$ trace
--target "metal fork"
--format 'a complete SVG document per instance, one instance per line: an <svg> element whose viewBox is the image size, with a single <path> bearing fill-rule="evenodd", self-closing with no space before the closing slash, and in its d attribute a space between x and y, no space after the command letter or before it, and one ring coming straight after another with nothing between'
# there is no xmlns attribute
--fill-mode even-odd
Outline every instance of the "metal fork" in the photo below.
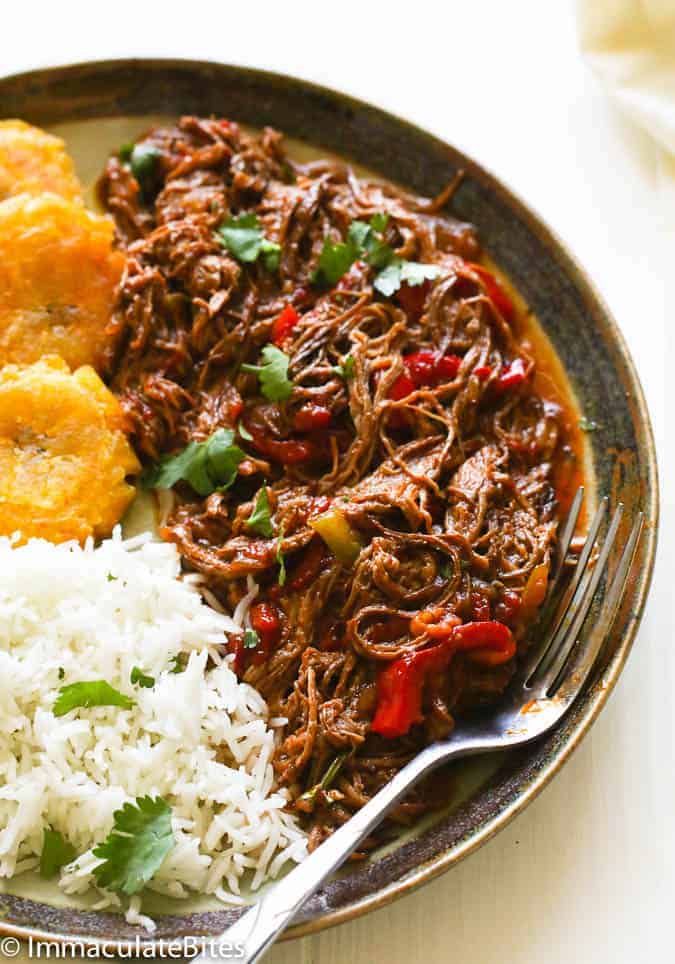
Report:
<svg viewBox="0 0 675 964"><path fill-rule="evenodd" d="M635 522L611 577L607 581L603 605L593 631L580 641L578 636L588 615L617 538L624 510L621 504L616 508L603 539L599 534L608 510L608 498L602 501L591 522L583 548L569 581L565 580L567 558L583 499L583 489L578 490L559 539L555 568L540 624L547 627L540 642L519 668L502 701L493 714L458 723L448 739L428 746L395 775L369 802L267 893L217 940L222 945L237 945L238 960L254 963L286 927L303 904L373 830L418 781L440 765L465 756L519 746L540 737L554 727L576 699L589 676L618 611L644 521L641 512ZM192 960L201 961L219 959L214 948Z"/></svg>

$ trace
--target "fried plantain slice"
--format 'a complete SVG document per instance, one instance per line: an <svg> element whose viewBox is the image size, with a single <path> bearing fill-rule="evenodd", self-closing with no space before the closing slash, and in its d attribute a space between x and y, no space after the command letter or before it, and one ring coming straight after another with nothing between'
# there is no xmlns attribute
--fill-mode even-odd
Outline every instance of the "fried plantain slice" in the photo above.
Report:
<svg viewBox="0 0 675 964"><path fill-rule="evenodd" d="M81 542L89 536L101 537L108 536L134 497L135 489L125 478L139 471L140 465L124 433L124 417L118 402L91 367L84 366L72 373L62 359L52 355L28 367L9 365L0 370L0 536L20 532L23 540L37 536L57 543L76 538Z"/></svg>
<svg viewBox="0 0 675 964"><path fill-rule="evenodd" d="M63 140L22 121L13 119L0 121L0 201L21 193L38 194L50 192L71 200L82 200L82 189L75 172L73 163L66 151Z"/></svg>
<svg viewBox="0 0 675 964"><path fill-rule="evenodd" d="M100 368L109 337L106 333L124 261L122 253L112 249L113 225L109 219L89 213L81 204L50 194L35 197L21 195L0 203L0 363L30 364L47 354L59 354L73 369L87 363Z"/></svg>

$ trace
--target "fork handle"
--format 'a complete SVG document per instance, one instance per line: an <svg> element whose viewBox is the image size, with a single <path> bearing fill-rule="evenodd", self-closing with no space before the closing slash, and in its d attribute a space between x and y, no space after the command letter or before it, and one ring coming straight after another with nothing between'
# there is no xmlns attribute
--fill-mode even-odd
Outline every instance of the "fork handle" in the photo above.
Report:
<svg viewBox="0 0 675 964"><path fill-rule="evenodd" d="M217 941L221 944L236 945L237 959L245 964L253 964L288 925L303 903L318 889L325 879L341 866L362 840L376 828L387 814L421 778L441 763L469 754L478 747L459 741L457 745L439 744L429 746L414 758L361 809L262 897L260 901L243 914ZM193 963L222 959L211 949L192 959Z"/></svg>

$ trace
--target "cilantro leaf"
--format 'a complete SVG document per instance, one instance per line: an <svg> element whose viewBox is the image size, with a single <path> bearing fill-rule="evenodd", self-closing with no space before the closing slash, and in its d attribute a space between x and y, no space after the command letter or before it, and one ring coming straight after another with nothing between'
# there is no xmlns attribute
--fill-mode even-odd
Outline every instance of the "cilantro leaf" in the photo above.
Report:
<svg viewBox="0 0 675 964"><path fill-rule="evenodd" d="M274 345L266 345L262 351L263 365L259 366L247 364L241 366L243 371L257 373L259 380L262 394L270 401L283 401L289 398L293 390L293 383L288 379L289 356Z"/></svg>
<svg viewBox="0 0 675 964"><path fill-rule="evenodd" d="M332 287L339 281L357 259L362 256L372 266L378 268L387 264L394 256L393 250L378 235L386 226L389 217L384 214L374 214L369 223L357 219L349 225L346 242L335 242L325 239L317 267L311 279L314 283Z"/></svg>
<svg viewBox="0 0 675 964"><path fill-rule="evenodd" d="M96 681L85 681L67 685L60 688L59 693L52 710L54 716L60 717L77 708L88 708L100 706L116 706L126 709L132 708L135 704L133 700L112 687L105 681L100 680Z"/></svg>
<svg viewBox="0 0 675 964"><path fill-rule="evenodd" d="M43 839L43 846L40 861L40 876L46 879L54 878L62 868L76 858L76 850L59 832L49 829L45 829Z"/></svg>
<svg viewBox="0 0 675 964"><path fill-rule="evenodd" d="M332 288L344 275L358 258L359 250L351 241L343 242L335 242L325 239L317 267L311 277L313 283Z"/></svg>
<svg viewBox="0 0 675 964"><path fill-rule="evenodd" d="M354 248L358 252L364 250L366 244L372 233L372 229L370 225L363 221L355 220L350 225L348 232L348 241Z"/></svg>
<svg viewBox="0 0 675 964"><path fill-rule="evenodd" d="M217 490L224 491L234 483L237 473L238 465L246 456L245 452L234 443L234 430L220 428L204 442L190 442L183 451L175 455L165 456L158 464L147 469L142 475L142 483L146 488L167 489L171 488L179 481L187 481L199 495L206 496Z"/></svg>
<svg viewBox="0 0 675 964"><path fill-rule="evenodd" d="M370 225L375 232L382 233L385 229L389 220L389 215L386 213L381 212L373 214L370 220Z"/></svg>
<svg viewBox="0 0 675 964"><path fill-rule="evenodd" d="M133 666L130 676L130 680L131 684L137 684L142 688L150 688L154 687L156 681L154 677L144 674L138 666Z"/></svg>
<svg viewBox="0 0 675 964"><path fill-rule="evenodd" d="M219 429L206 441L206 459L208 472L212 479L219 483L217 487L220 491L225 490L233 484L236 477L239 464L246 456L242 449L234 443L234 431L230 429Z"/></svg>
<svg viewBox="0 0 675 964"><path fill-rule="evenodd" d="M252 629L246 629L243 638L243 645L245 649L256 649L260 642L260 638L258 633Z"/></svg>
<svg viewBox="0 0 675 964"><path fill-rule="evenodd" d="M282 541L284 537L284 529L282 527L279 533L276 555L276 560L279 565L278 585L282 587L285 585L287 575L286 570L285 558L282 552Z"/></svg>
<svg viewBox="0 0 675 964"><path fill-rule="evenodd" d="M172 657L170 661L173 665L169 672L172 674L179 674L185 671L188 660L188 654L184 652L180 652Z"/></svg>
<svg viewBox="0 0 675 964"><path fill-rule="evenodd" d="M263 238L261 245L260 252L262 256L262 260L265 267L270 273L276 272L279 268L281 255L281 249L280 245Z"/></svg>
<svg viewBox="0 0 675 964"><path fill-rule="evenodd" d="M128 164L144 195L148 194L155 187L159 171L160 149L150 144L136 144L134 145L124 145L120 150L120 158Z"/></svg>
<svg viewBox="0 0 675 964"><path fill-rule="evenodd" d="M171 823L172 810L161 797L152 798L147 796L138 798L135 804L129 803L114 813L114 827L104 842L93 850L93 854L104 861L92 870L99 887L127 896L132 896L138 893L155 874L175 844Z"/></svg>
<svg viewBox="0 0 675 964"><path fill-rule="evenodd" d="M217 232L217 238L237 260L243 263L253 263L262 255L263 264L271 273L279 268L281 247L276 243L268 240L264 236L257 217L254 213L248 213L235 218L228 218L220 227Z"/></svg>
<svg viewBox="0 0 675 964"><path fill-rule="evenodd" d="M246 522L246 527L251 530L264 537L269 538L273 537L273 529L271 519L271 509L266 487L263 486L257 494L253 511Z"/></svg>
<svg viewBox="0 0 675 964"><path fill-rule="evenodd" d="M421 284L428 280L435 280L441 273L441 269L438 265L425 264L403 260L401 270L401 281L411 286L416 286Z"/></svg>
<svg viewBox="0 0 675 964"><path fill-rule="evenodd" d="M354 369L355 367L354 358L349 354L340 365L333 366L333 372L344 379L346 381L348 381L354 377Z"/></svg>
<svg viewBox="0 0 675 964"><path fill-rule="evenodd" d="M374 287L387 298L393 295L400 287L402 283L414 286L421 284L426 280L432 280L440 276L441 270L437 265L429 265L408 261L395 257L375 278Z"/></svg>
<svg viewBox="0 0 675 964"><path fill-rule="evenodd" d="M359 241L359 247L361 252L368 264L375 268L381 268L387 265L395 256L392 248L378 236L385 227L389 216L375 214L371 219L369 224L357 221L353 222L350 228L350 236ZM375 227L383 224L383 227Z"/></svg>
<svg viewBox="0 0 675 964"><path fill-rule="evenodd" d="M252 441L254 436L250 433L243 422L239 422L237 429L239 436L246 441Z"/></svg>

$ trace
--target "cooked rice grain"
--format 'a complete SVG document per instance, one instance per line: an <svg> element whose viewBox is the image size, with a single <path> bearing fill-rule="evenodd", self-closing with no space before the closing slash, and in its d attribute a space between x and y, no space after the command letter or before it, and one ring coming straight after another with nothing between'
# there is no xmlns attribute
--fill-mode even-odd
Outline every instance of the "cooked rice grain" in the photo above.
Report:
<svg viewBox="0 0 675 964"><path fill-rule="evenodd" d="M61 872L59 884L67 894L82 894L94 884L92 872L98 862L90 851L109 834L117 808L143 794L160 795L172 806L176 845L148 887L176 899L198 891L237 903L243 876L250 875L252 889L279 873L286 861L301 860L306 850L305 836L285 809L285 794L274 789L271 758L275 739L264 700L253 688L239 681L219 652L224 633L240 628L247 613L238 611L237 621L204 605L192 580L179 580L180 562L175 546L142 536L124 542L118 532L98 548L33 540L16 548L8 538L0 539L0 878L38 865L45 827L56 829L76 848L79 857ZM60 687L77 681L103 679L136 701L133 708L102 707L76 710L56 719L51 711ZM157 680L150 690L131 685L129 676L134 665ZM172 658L179 652L190 653L185 672L172 674ZM127 912L129 921L147 925L136 899ZM101 906L120 905L117 896L103 892Z"/></svg>

